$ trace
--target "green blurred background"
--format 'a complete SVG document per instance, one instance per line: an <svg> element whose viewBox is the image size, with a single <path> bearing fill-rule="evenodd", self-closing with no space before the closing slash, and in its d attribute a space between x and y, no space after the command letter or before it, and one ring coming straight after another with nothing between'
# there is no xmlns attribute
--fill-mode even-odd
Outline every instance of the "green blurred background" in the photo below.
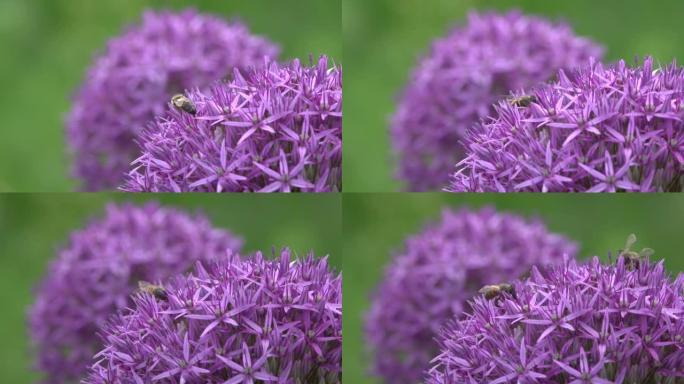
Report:
<svg viewBox="0 0 684 384"><path fill-rule="evenodd" d="M244 252L263 250L270 255L271 247L288 246L302 256L313 250L317 256L330 255L331 264L338 270L342 269L341 195L325 194L290 195L280 194L264 195L236 194L229 197L201 194L169 195L79 194L0 194L0 289L3 307L0 322L0 383L31 383L40 376L30 370L31 360L27 334L24 323L27 306L32 302L31 289L42 276L49 260L55 255L55 251L67 241L69 232L83 227L90 217L101 215L107 202L131 201L140 203L153 200L191 212L202 211L218 227L227 228L245 240Z"/></svg>
<svg viewBox="0 0 684 384"><path fill-rule="evenodd" d="M192 0L0 0L0 80L3 90L0 94L0 114L2 118L2 132L0 136L0 191L55 192L75 190L76 183L69 177L70 163L64 140L63 120L69 108L71 95L78 86L95 53L103 49L107 40L121 31L126 25L138 21L143 10L149 8L165 8L178 9L194 7L201 11L215 13L229 19L237 17L246 22L254 33L266 36L282 46L282 59L326 53L338 62L342 63L341 20L341 0Z"/></svg>
<svg viewBox="0 0 684 384"><path fill-rule="evenodd" d="M635 232L638 239L635 248L651 247L655 250L654 259L666 258L666 266L672 273L684 271L684 258L682 254L682 232L684 228L684 195L581 195L559 194L549 195L529 194L384 194L346 194L344 198L343 224L344 240L343 246L345 277L343 282L344 298L344 344L343 357L345 382L359 384L380 382L367 377L371 356L367 353L362 332L362 318L368 307L368 297L380 279L393 251L401 250L406 236L418 232L427 222L439 219L443 207L479 207L485 205L495 206L498 210L540 217L546 222L550 230L567 236L580 244L582 257L598 255L605 259L609 251L615 252L623 246L628 235Z"/></svg>
<svg viewBox="0 0 684 384"><path fill-rule="evenodd" d="M591 38L607 47L607 60L624 58L631 62L635 56L651 55L662 63L669 63L673 58L684 59L684 45L681 40L681 19L684 14L684 0L660 0L653 2L638 0L585 0L561 1L516 0L343 0L344 55L347 69L345 81L344 184L345 191L379 192L396 191L402 187L394 178L394 162L387 135L389 118L394 109L395 97L408 79L411 69L428 48L432 39L445 35L457 23L461 23L470 9L505 9L517 8L530 13L546 15L554 19L564 19L572 25L577 33Z"/></svg>

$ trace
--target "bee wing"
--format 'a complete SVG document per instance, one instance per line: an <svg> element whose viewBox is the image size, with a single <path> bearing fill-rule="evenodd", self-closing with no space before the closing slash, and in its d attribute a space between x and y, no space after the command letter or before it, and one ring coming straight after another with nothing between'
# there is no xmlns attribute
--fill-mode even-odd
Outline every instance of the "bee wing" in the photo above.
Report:
<svg viewBox="0 0 684 384"><path fill-rule="evenodd" d="M636 243L637 239L635 233L634 235L633 233L629 235L626 241L624 251L626 252L630 250L632 246Z"/></svg>
<svg viewBox="0 0 684 384"><path fill-rule="evenodd" d="M640 253L640 257L645 258L650 258L655 252L653 249L649 248L643 248Z"/></svg>

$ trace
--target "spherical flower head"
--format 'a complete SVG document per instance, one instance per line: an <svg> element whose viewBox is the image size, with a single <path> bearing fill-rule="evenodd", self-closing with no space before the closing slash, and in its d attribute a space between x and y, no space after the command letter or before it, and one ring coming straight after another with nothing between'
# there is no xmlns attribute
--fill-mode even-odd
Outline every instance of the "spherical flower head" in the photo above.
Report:
<svg viewBox="0 0 684 384"><path fill-rule="evenodd" d="M466 25L456 27L445 37L435 41L427 55L423 57L414 70L410 82L403 92L391 124L391 135L394 149L399 161L397 176L406 182L409 190L420 191L441 189L447 182L454 165L465 156L461 139L472 125L492 112L492 104L506 97L510 92L549 80L560 68L573 68L587 61L591 57L601 57L602 49L589 40L576 36L568 25L554 22L538 17L524 15L516 10L504 14L490 13L470 13Z"/></svg>
<svg viewBox="0 0 684 384"><path fill-rule="evenodd" d="M162 11L149 11L144 14L141 24L129 27L121 36L113 38L89 70L84 83L76 94L67 121L68 143L74 155L73 175L80 180L84 190L113 189L120 185L131 162L139 155L135 140L143 127L162 111L172 95L192 87L203 87L230 74L234 68L246 68L263 63L263 57L276 57L280 49L265 39L251 34L247 27L239 22L227 22L214 16L199 14L192 9L180 12Z"/></svg>
<svg viewBox="0 0 684 384"><path fill-rule="evenodd" d="M214 229L206 218L200 215L191 216L170 208L162 208L155 204L149 203L143 206L134 206L129 204L108 206L104 217L93 221L83 229L72 233L68 245L60 250L57 257L50 265L46 277L37 288L35 302L29 312L29 328L37 356L36 367L47 375L45 383L65 383L80 379L85 374L94 354L101 348L102 343L97 333L111 315L130 304L128 297L136 288L139 281L158 281L188 270L195 261L223 257L227 248L238 250L241 246L241 240L225 230Z"/></svg>
<svg viewBox="0 0 684 384"><path fill-rule="evenodd" d="M291 384L301 383L338 384L342 382L341 360L342 344L342 297L341 276L329 269L326 258L291 259L289 250L283 250L275 260L264 259L261 253L242 259L233 254L218 262L197 264L194 272L171 280L163 286L164 296L138 293L131 308L124 311L104 329L105 347L97 356L86 383L90 384L151 382L158 383L268 383Z"/></svg>
<svg viewBox="0 0 684 384"><path fill-rule="evenodd" d="M597 257L586 263L571 261L552 268L534 269L529 279L514 283L512 293L504 293L494 298L477 297L471 304L472 313L446 327L440 338L441 352L435 359L427 384L465 383L532 383L545 384L568 383L640 383L673 384L684 382L684 274L673 281L664 270L663 262L651 263L644 258L635 262L634 256L620 256L617 263L602 264Z"/></svg>
<svg viewBox="0 0 684 384"><path fill-rule="evenodd" d="M328 192L341 190L342 142L342 70L333 64L329 69L327 57L321 56L316 65L304 66L297 60L283 65L273 62L246 72L235 71L233 81L216 83L207 91L195 90L175 97L168 110L142 133L141 157L136 160L122 190L133 192L151 191L156 192Z"/></svg>
<svg viewBox="0 0 684 384"><path fill-rule="evenodd" d="M588 192L682 192L684 180L681 176L684 171L684 71L673 62L669 67L653 69L653 58L645 58L643 66L629 68L623 61L607 67L596 61L586 67L570 72L559 71L558 80L519 94L517 100L528 100L524 104L505 102L497 104L494 115L469 131L466 141L470 153L458 166L448 191L501 191Z"/></svg>
<svg viewBox="0 0 684 384"><path fill-rule="evenodd" d="M540 221L527 220L516 215L501 213L487 208L476 212L465 209L458 211L444 210L441 222L428 226L419 234L409 237L402 252L398 254L387 270L384 279L373 296L371 307L366 319L367 339L375 356L373 371L387 383L398 384L414 384L422 381L424 371L429 367L430 360L439 350L435 340L444 323L467 309L466 300L472 298L483 285L512 280L536 264L562 263L563 255L575 256L575 245L560 235L550 233Z"/></svg>

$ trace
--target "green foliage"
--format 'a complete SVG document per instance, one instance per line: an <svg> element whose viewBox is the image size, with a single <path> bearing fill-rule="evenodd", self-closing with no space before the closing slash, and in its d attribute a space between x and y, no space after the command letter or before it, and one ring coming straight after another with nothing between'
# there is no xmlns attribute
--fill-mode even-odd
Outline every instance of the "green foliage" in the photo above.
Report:
<svg viewBox="0 0 684 384"><path fill-rule="evenodd" d="M199 194L171 195L77 194L0 194L0 292L4 292L3 299L3 315L0 319L0 329L4 330L0 351L0 383L32 383L39 376L31 371L31 354L24 320L27 307L32 301L31 289L43 275L49 262L58 248L67 243L69 233L84 226L92 216L100 216L107 202L131 201L140 203L153 200L191 212L202 212L218 227L227 228L244 239L246 252L261 250L270 255L272 247L288 246L302 256L312 250L319 256L329 254L331 263L337 270L342 270L341 196L330 194L290 195L280 194L266 195L234 194L228 199L224 196Z"/></svg>
<svg viewBox="0 0 684 384"><path fill-rule="evenodd" d="M406 236L420 231L425 223L438 219L442 208L494 206L499 210L517 213L528 217L535 216L542 218L551 231L563 234L579 243L582 257L597 255L606 260L609 251L616 255L617 250L624 247L627 237L633 232L638 238L633 249L652 248L656 251L652 259L665 259L667 269L673 273L684 270L684 259L682 255L681 231L684 226L684 197L679 195L580 195L558 194L546 195L532 194L350 194L344 197L344 211L343 216L345 277L343 282L344 298L344 338L343 371L348 382L361 384L380 383L367 376L370 358L363 340L363 317L369 305L369 296L383 275L384 267L391 259L392 251L400 251Z"/></svg>
<svg viewBox="0 0 684 384"><path fill-rule="evenodd" d="M3 117L3 131L0 143L0 191L41 191L52 192L73 190L76 184L69 176L70 162L65 143L63 120L70 106L70 97L79 85L94 55L103 50L107 40L118 33L130 23L138 21L143 10L150 8L165 8L180 9L192 6L201 11L222 15L227 19L238 18L246 22L254 33L266 36L281 45L283 59L299 58L308 61L309 55L327 54L339 64L342 60L341 23L341 8L339 0L276 0L223 1L199 0L191 2L179 0L2 0L0 4L0 51L4 52L0 65L0 84L4 85L0 97L0 113Z"/></svg>

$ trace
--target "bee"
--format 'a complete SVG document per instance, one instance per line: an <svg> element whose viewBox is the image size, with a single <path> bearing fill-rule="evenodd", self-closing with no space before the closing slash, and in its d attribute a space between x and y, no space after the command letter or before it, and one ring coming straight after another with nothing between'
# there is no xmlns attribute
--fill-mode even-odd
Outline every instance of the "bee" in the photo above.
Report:
<svg viewBox="0 0 684 384"><path fill-rule="evenodd" d="M168 295L166 291L162 286L149 283L145 281L138 281L138 287L140 291L153 295L156 299L164 301L168 301Z"/></svg>
<svg viewBox="0 0 684 384"><path fill-rule="evenodd" d="M530 95L521 95L523 96L518 96L512 97L506 100L511 104L511 105L519 107L527 107L531 105L533 103L537 101L537 100L536 96Z"/></svg>
<svg viewBox="0 0 684 384"><path fill-rule="evenodd" d="M623 256L625 265L628 270L633 270L639 268L641 260L647 259L655 253L653 249L647 248L642 249L639 253L631 250L632 246L636 243L637 239L635 234L630 234L627 239L625 245L624 250L619 251L618 259Z"/></svg>
<svg viewBox="0 0 684 384"><path fill-rule="evenodd" d="M506 283L495 285L486 285L478 291L479 293L484 295L485 299L491 300L499 296L505 292L513 296L515 295L515 291L513 286Z"/></svg>
<svg viewBox="0 0 684 384"><path fill-rule="evenodd" d="M197 112L195 104L186 96L181 94L177 94L172 97L171 101L174 106L179 109L189 114L196 115Z"/></svg>

